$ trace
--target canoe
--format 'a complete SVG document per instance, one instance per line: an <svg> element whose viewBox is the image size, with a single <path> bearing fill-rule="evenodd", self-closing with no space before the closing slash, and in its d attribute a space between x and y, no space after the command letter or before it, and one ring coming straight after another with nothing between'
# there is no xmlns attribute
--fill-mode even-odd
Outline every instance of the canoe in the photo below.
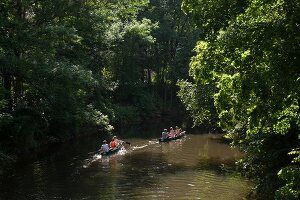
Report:
<svg viewBox="0 0 300 200"><path fill-rule="evenodd" d="M101 155L106 156L108 156L119 152L123 147L123 145L121 144L119 145L113 149L111 149L107 152L101 152Z"/></svg>
<svg viewBox="0 0 300 200"><path fill-rule="evenodd" d="M173 140L179 139L185 136L186 132L185 134L185 131L183 131L180 133L181 134L175 137L169 137L164 139L160 138L158 139L160 143L161 142L167 142Z"/></svg>

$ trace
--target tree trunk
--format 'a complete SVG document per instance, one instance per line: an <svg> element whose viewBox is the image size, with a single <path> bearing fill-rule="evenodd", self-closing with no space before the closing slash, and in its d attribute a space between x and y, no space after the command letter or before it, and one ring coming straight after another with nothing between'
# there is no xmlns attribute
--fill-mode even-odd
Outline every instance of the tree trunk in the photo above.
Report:
<svg viewBox="0 0 300 200"><path fill-rule="evenodd" d="M7 111L11 111L12 109L12 104L13 106L12 100L11 89L12 83L12 79L10 74L9 73L5 73L3 76L3 85L6 91L5 90L5 94L4 97L8 104L7 109Z"/></svg>
<svg viewBox="0 0 300 200"><path fill-rule="evenodd" d="M16 76L14 80L14 84L13 91L14 89L13 96L14 94L13 98L13 102L15 106L16 105L18 104L20 99L21 99L22 93L22 83L21 78L17 77Z"/></svg>
<svg viewBox="0 0 300 200"><path fill-rule="evenodd" d="M148 81L147 79L148 83L149 87L152 83L151 74L151 69L147 69L148 77L147 75Z"/></svg>

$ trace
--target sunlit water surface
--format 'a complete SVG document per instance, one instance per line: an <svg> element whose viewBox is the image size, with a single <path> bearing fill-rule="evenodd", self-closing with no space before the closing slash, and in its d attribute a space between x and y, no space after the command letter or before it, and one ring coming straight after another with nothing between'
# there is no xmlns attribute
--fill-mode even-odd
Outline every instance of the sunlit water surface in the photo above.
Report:
<svg viewBox="0 0 300 200"><path fill-rule="evenodd" d="M97 154L96 150L100 146L100 142L93 139L83 142L79 145L71 145L58 150L58 153L54 154L30 164L23 164L17 168L16 172L11 175L4 177L0 181L0 199L7 200L38 200L51 199L74 200L127 199L195 199L232 200L245 198L252 184L227 169L231 165L242 156L239 151L230 148L227 144L221 143L219 139L220 135L208 134L196 135L188 134L185 138L167 143L158 143L156 138L126 138L132 145L125 145L126 149L109 157L103 157Z"/></svg>

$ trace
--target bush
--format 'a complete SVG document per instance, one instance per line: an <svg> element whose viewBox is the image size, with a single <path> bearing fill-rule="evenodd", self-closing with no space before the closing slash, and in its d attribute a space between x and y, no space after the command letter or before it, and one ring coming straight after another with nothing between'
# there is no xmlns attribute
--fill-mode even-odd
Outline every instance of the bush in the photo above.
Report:
<svg viewBox="0 0 300 200"><path fill-rule="evenodd" d="M296 200L300 198L300 170L299 166L289 166L280 170L278 173L279 178L280 178L285 181L286 184L277 190L275 196L276 194L275 198L279 200L283 199L288 200Z"/></svg>

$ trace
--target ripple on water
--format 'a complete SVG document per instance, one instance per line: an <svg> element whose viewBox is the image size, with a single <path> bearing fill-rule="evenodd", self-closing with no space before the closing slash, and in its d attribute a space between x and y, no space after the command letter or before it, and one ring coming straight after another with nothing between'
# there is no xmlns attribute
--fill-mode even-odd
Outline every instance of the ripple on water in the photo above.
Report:
<svg viewBox="0 0 300 200"><path fill-rule="evenodd" d="M51 158L30 164L22 168L12 177L0 183L0 198L13 200L34 199L66 199L79 200L88 199L92 200L103 199L135 199L152 200L169 199L176 200L185 199L225 200L232 199L236 200L244 198L249 190L251 183L238 177L233 176L229 174L220 173L222 163L226 164L227 160L235 160L240 157L240 153L229 148L229 146L210 139L211 135L189 135L185 139L166 143L159 143L155 140L136 138L127 139L135 146L131 147L127 146L127 153L123 155L116 154L105 158L95 153L89 153L91 149L82 154L66 155Z"/></svg>

